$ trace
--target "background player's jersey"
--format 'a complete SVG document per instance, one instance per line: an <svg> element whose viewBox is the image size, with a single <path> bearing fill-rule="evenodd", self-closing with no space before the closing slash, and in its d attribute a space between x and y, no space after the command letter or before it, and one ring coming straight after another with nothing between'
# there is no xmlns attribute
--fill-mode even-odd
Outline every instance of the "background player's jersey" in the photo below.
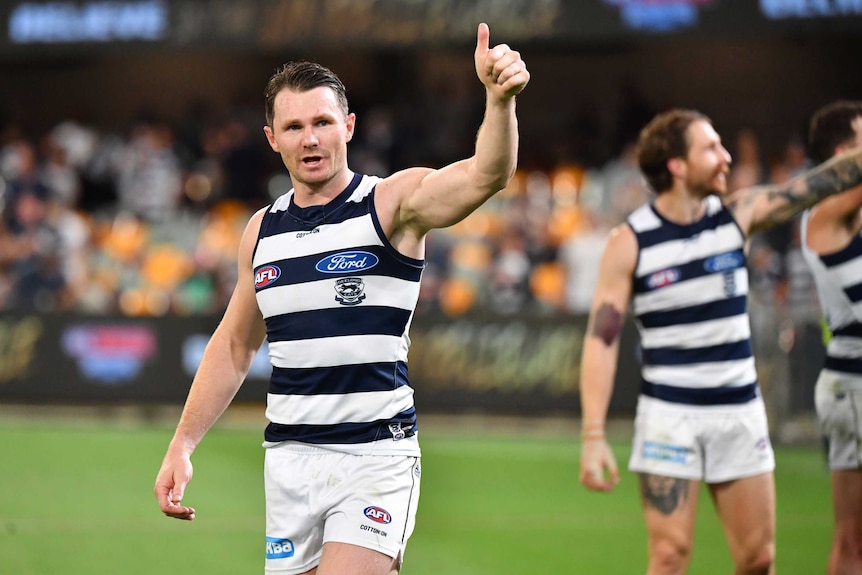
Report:
<svg viewBox="0 0 862 575"><path fill-rule="evenodd" d="M374 187L380 178L357 175L343 193L326 205L300 208L293 203L293 189L275 201L264 216L253 260L257 301L264 318L273 370L267 397L266 445L284 441L300 441L351 453L419 455L413 394L407 375L408 332L418 298L423 262L399 254L386 239L374 209Z"/></svg>
<svg viewBox="0 0 862 575"><path fill-rule="evenodd" d="M631 214L627 220L637 238L639 253L633 281L632 306L640 337L642 395L673 403L693 405L722 405L746 403L759 397L757 377L750 339L750 328L747 310L748 276L744 251L745 237L730 213L716 196L704 198L705 216L690 225L679 225L665 219L650 205L643 206Z"/></svg>
<svg viewBox="0 0 862 575"><path fill-rule="evenodd" d="M802 252L815 280L819 300L831 334L827 347L823 372L832 375L835 381L840 381L843 388L862 389L862 233L856 235L845 248L821 256L807 247L807 226L810 212L806 210L800 223Z"/></svg>

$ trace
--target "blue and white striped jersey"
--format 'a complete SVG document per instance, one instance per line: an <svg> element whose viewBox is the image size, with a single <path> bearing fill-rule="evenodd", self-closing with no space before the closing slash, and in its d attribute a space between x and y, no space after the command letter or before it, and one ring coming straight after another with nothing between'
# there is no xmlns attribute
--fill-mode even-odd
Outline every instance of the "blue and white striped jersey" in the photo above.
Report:
<svg viewBox="0 0 862 575"><path fill-rule="evenodd" d="M399 254L386 239L374 209L374 188L380 178L356 174L347 189L326 205L300 208L293 203L293 190L277 199L264 216L253 258L257 301L266 323L270 357L273 368L267 398L265 442L299 441L351 453L419 455L413 393L407 377L408 333L418 297L424 262Z"/></svg>
<svg viewBox="0 0 862 575"><path fill-rule="evenodd" d="M639 253L633 281L632 308L640 336L642 377L641 395L677 404L712 406L747 403L759 397L757 377L750 339L750 326L747 311L748 276L744 249L745 237L731 214L716 195L704 198L705 214L699 221L686 225L675 224L662 217L652 204L643 206L631 214L627 221L637 237Z"/></svg>
<svg viewBox="0 0 862 575"><path fill-rule="evenodd" d="M846 389L862 389L862 232L856 235L844 248L828 254L819 255L807 247L807 228L810 211L805 211L800 224L802 251L814 278L823 314L833 336L827 346L823 371L828 372Z"/></svg>

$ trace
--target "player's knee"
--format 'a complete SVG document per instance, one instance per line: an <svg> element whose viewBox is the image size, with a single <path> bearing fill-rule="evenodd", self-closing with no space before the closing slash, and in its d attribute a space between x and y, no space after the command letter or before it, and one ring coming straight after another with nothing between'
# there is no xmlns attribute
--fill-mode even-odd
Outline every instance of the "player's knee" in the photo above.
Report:
<svg viewBox="0 0 862 575"><path fill-rule="evenodd" d="M690 561L692 551L690 542L676 541L668 539L653 542L650 547L650 574L667 574L684 573L687 566Z"/></svg>
<svg viewBox="0 0 862 575"><path fill-rule="evenodd" d="M773 542L768 543L753 547L745 553L738 563L738 567L737 572L754 575L759 574L768 574L775 560L775 546Z"/></svg>

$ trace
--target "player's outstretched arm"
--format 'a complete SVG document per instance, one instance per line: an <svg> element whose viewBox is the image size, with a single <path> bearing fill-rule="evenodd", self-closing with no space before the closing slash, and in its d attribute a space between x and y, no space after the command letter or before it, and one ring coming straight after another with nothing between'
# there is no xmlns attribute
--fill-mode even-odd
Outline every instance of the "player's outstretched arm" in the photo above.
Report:
<svg viewBox="0 0 862 575"><path fill-rule="evenodd" d="M728 198L727 204L745 233L753 233L791 220L799 213L826 198L848 190L862 184L862 148L852 150L829 160L783 184L766 185L742 189L731 194Z"/></svg>
<svg viewBox="0 0 862 575"><path fill-rule="evenodd" d="M476 73L485 88L485 114L477 135L474 156L438 169L414 168L395 173L378 185L378 202L384 202L381 212L392 212L392 235L397 235L397 230L405 230L415 238L420 238L431 229L450 226L464 218L490 197L508 184L516 169L519 140L515 98L529 82L530 75L520 54L504 44L489 47L490 30L485 23L479 25L474 56Z"/></svg>
<svg viewBox="0 0 862 575"><path fill-rule="evenodd" d="M580 470L580 480L588 489L600 491L611 491L619 480L618 467L606 438L605 427L607 414L614 383L619 352L619 342L632 289L631 281L635 268L637 253L636 239L631 229L625 224L614 229L604 251L583 346L580 370L580 391L582 414L582 424Z"/></svg>
<svg viewBox="0 0 862 575"><path fill-rule="evenodd" d="M194 508L182 505L185 490L193 475L191 456L203 437L228 406L244 380L253 359L265 337L265 325L256 302L252 266L252 255L263 211L252 217L243 235L239 252L237 284L222 320L208 343L193 381L177 428L168 448L155 482L154 493L164 514L179 519L192 520L196 517Z"/></svg>

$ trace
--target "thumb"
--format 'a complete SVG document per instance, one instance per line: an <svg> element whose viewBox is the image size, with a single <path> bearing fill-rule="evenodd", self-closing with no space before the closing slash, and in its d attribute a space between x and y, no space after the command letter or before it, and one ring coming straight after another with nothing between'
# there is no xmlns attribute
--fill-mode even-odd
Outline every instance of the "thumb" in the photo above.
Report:
<svg viewBox="0 0 862 575"><path fill-rule="evenodd" d="M477 57L482 56L489 51L489 41L490 33L488 25L480 22L477 33L477 41L475 53Z"/></svg>
<svg viewBox="0 0 862 575"><path fill-rule="evenodd" d="M184 494L185 483L177 483L172 489L170 493L170 498L171 502L178 504L182 501Z"/></svg>

